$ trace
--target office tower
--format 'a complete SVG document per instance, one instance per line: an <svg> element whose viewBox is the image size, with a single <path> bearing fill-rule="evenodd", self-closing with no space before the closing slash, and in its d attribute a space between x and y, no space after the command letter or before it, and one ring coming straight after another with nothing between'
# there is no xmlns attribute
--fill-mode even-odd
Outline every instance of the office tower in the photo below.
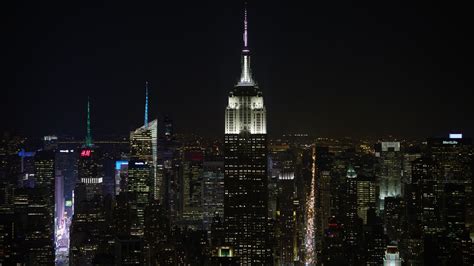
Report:
<svg viewBox="0 0 474 266"><path fill-rule="evenodd" d="M168 142L169 141L173 139L173 121L169 118L171 117L165 116L164 121L164 125L165 133L164 131L165 138Z"/></svg>
<svg viewBox="0 0 474 266"><path fill-rule="evenodd" d="M178 151L178 148L182 145L175 139L172 127L172 122L167 116L164 121L165 132L165 136L159 139L158 148L158 161L157 165L156 178L160 183L160 194L156 197L169 213L172 220L175 220L177 213L176 203L175 198L178 193L177 192L178 187L177 185L178 181L176 171L179 171L181 166L180 162L181 156Z"/></svg>
<svg viewBox="0 0 474 266"><path fill-rule="evenodd" d="M58 238L60 233L61 235L63 231L61 231L64 227L64 223L66 216L64 215L65 213L64 189L64 178L61 174L60 172L56 171L55 176L55 196L54 194L55 202L55 211L54 215L55 223L55 234L56 238Z"/></svg>
<svg viewBox="0 0 474 266"><path fill-rule="evenodd" d="M42 193L45 198L46 196L46 203L48 206L48 213L50 212L53 217L54 209L54 205L55 177L55 157L53 151L40 151L36 153L34 158L35 178L35 188L38 189L38 193Z"/></svg>
<svg viewBox="0 0 474 266"><path fill-rule="evenodd" d="M153 153L152 149L153 145L152 138L153 138L152 134L152 130L145 126L143 126L135 130L130 133L130 156L142 160L147 161L151 165L153 165ZM154 122L150 122L148 125L152 124Z"/></svg>
<svg viewBox="0 0 474 266"><path fill-rule="evenodd" d="M144 252L143 239L139 237L135 236L126 236L120 235L116 237L115 241L114 257L115 265L144 265Z"/></svg>
<svg viewBox="0 0 474 266"><path fill-rule="evenodd" d="M101 242L109 240L104 237L104 232L107 226L105 220L103 205L103 195L102 191L103 175L102 156L98 148L93 144L92 140L90 118L90 104L88 100L87 107L87 128L85 142L79 152L78 167L78 179L74 192L74 204L73 217L70 229L70 244L69 257L71 265L78 265L91 264L97 254Z"/></svg>
<svg viewBox="0 0 474 266"><path fill-rule="evenodd" d="M36 153L34 152L28 152L23 149L22 149L18 154L20 158L20 173L19 173L17 182L19 187L23 187L30 188L34 187L35 180L34 176L35 176L34 158Z"/></svg>
<svg viewBox="0 0 474 266"><path fill-rule="evenodd" d="M40 151L36 153L34 160L35 174L35 188L46 188L50 192L54 191L55 179L55 159L54 152L50 151ZM54 194L49 201L54 202Z"/></svg>
<svg viewBox="0 0 474 266"><path fill-rule="evenodd" d="M213 252L213 256L210 258L209 265L216 266L225 265L234 266L241 265L241 264L238 257L235 257L234 251L232 247L226 246L221 246L216 248Z"/></svg>
<svg viewBox="0 0 474 266"><path fill-rule="evenodd" d="M376 210L372 208L367 211L367 222L363 227L365 254L366 265L380 265L383 263L383 259L387 244L387 240L384 231L383 223L381 219L376 215Z"/></svg>
<svg viewBox="0 0 474 266"><path fill-rule="evenodd" d="M445 208L444 216L445 214L447 240L449 241L448 250L450 257L449 261L459 265L469 265L471 260L471 251L472 241L469 236L469 229L467 229L465 221L466 215L467 196L465 193L465 185L461 183L447 182L444 187L445 201L444 200Z"/></svg>
<svg viewBox="0 0 474 266"><path fill-rule="evenodd" d="M461 236L465 230L466 199L465 188L463 184L455 183L450 182L445 184L444 188L445 200L446 229L451 235L456 236Z"/></svg>
<svg viewBox="0 0 474 266"><path fill-rule="evenodd" d="M144 88L146 89L145 104L144 125L130 133L130 155L131 159L146 161L151 168L151 173L150 178L153 185L151 191L154 199L158 201L160 194L161 181L158 177L157 172L158 149L157 151L158 133L158 120L156 119L149 122L148 117L148 94L149 84L147 81Z"/></svg>
<svg viewBox="0 0 474 266"><path fill-rule="evenodd" d="M13 250L14 248L15 236L14 231L15 211L12 197L8 196L9 194L13 194L14 189L13 186L2 183L0 193L0 235L2 236L0 239L0 254L3 254L0 257L0 264L6 264L4 265L12 264L14 260L13 256L14 254Z"/></svg>
<svg viewBox="0 0 474 266"><path fill-rule="evenodd" d="M319 181L320 185L318 191L319 189L319 201L320 209L319 213L321 224L320 226L322 231L322 237L324 232L328 227L328 223L331 216L331 190L330 186L331 182L331 171L321 171Z"/></svg>
<svg viewBox="0 0 474 266"><path fill-rule="evenodd" d="M57 150L55 155L56 165L56 171L63 179L63 194L65 205L65 210L67 214L68 218L72 218L73 212L72 214L73 191L76 185L76 182L78 178L78 164L79 154L73 149L64 149L60 148L62 149Z"/></svg>
<svg viewBox="0 0 474 266"><path fill-rule="evenodd" d="M404 191L405 209L403 212L403 220L400 244L400 254L409 265L423 265L423 254L424 250L423 239L423 233L421 225L421 213L420 208L421 200L419 184L414 182L406 185ZM412 181L415 181L414 176L411 174Z"/></svg>
<svg viewBox="0 0 474 266"><path fill-rule="evenodd" d="M400 142L381 142L376 145L376 156L379 160L378 165L377 175L379 184L379 210L383 210L384 202L384 197L394 197L401 196L401 185L402 163L402 154L400 150Z"/></svg>
<svg viewBox="0 0 474 266"><path fill-rule="evenodd" d="M54 264L55 255L54 248L54 216L49 199L46 195L46 192L55 194L44 188L24 188L15 190L14 204L15 212L15 219L13 231L15 235L15 239L13 248L16 262L28 265L50 265Z"/></svg>
<svg viewBox="0 0 474 266"><path fill-rule="evenodd" d="M46 150L56 150L58 147L58 137L54 135L50 135L48 136L44 136L43 139L43 149Z"/></svg>
<svg viewBox="0 0 474 266"><path fill-rule="evenodd" d="M330 184L331 204L331 215L336 217L340 222L346 215L346 206L347 198L346 200L347 172L347 165L349 161L348 154L342 152L335 155L331 167L331 180Z"/></svg>
<svg viewBox="0 0 474 266"><path fill-rule="evenodd" d="M278 181L280 176L284 171L285 166L293 166L292 155L289 149L289 145L285 144L280 140L276 140L269 143L268 150L268 170L267 168L268 176L268 216L271 220L276 218L277 204L279 192Z"/></svg>
<svg viewBox="0 0 474 266"><path fill-rule="evenodd" d="M418 193L417 194L419 204L418 209L420 224L424 234L430 234L434 235L440 233L444 230L444 225L442 211L442 192L443 192L441 184L437 180L438 173L439 171L434 162L431 158L424 158L422 157L413 161L412 168L412 182L416 185Z"/></svg>
<svg viewBox="0 0 474 266"><path fill-rule="evenodd" d="M116 178L115 182L124 193L119 196L127 198L123 206L130 215L129 219L123 224L128 230L124 232L122 238L128 241L133 236L144 237L146 232L146 222L145 213L148 208L155 204L154 200L158 200L160 196L161 179L157 178L162 176L158 174L158 152L157 148L158 134L158 123L157 119L150 122L148 118L148 99L149 83L145 82L145 98L144 125L136 130L130 132L130 159L128 163L127 170L122 169L123 165L116 165ZM146 262L149 263L149 256L153 243L149 242L141 242L142 248L140 249L142 254L148 254Z"/></svg>
<svg viewBox="0 0 474 266"><path fill-rule="evenodd" d="M205 265L205 255L208 242L207 237L205 231L199 230L177 230L175 234L174 239L176 242L176 247L179 252L177 258L181 265Z"/></svg>
<svg viewBox="0 0 474 266"><path fill-rule="evenodd" d="M450 134L450 138L432 138L427 140L427 155L432 158L439 171L437 179L440 183L440 187L444 187L443 183L457 183L461 184L465 187L466 203L466 208L465 221L469 224L474 224L474 203L473 180L473 157L472 140L468 138L463 138L462 134Z"/></svg>
<svg viewBox="0 0 474 266"><path fill-rule="evenodd" d="M144 232L144 226L145 218L144 217L145 209L151 200L151 189L153 185L153 182L150 178L152 172L152 168L147 161L137 160L131 160L128 165L128 184L127 188L129 192L133 194L133 199L131 204L134 212L134 217L131 230L131 235L143 236Z"/></svg>
<svg viewBox="0 0 474 266"><path fill-rule="evenodd" d="M283 167L278 177L277 186L278 188L276 218L277 231L275 235L277 243L277 248L275 251L278 261L276 262L280 265L289 265L299 260L299 249L300 245L299 232L299 223L301 220L301 214L299 208L299 202L297 195L294 169L292 160L285 160L283 163Z"/></svg>
<svg viewBox="0 0 474 266"><path fill-rule="evenodd" d="M463 138L432 138L427 140L427 153L440 168L440 179L448 181L456 181L465 182L469 189L471 184L470 179L471 177L470 167L472 152L472 144L471 139Z"/></svg>
<svg viewBox="0 0 474 266"><path fill-rule="evenodd" d="M250 52L247 41L247 17L245 14L244 27L244 47L242 51L242 71L240 80L229 94L228 103L225 113L225 139L224 150L225 188L224 209L226 237L226 242L233 247L242 264L267 264L270 256L267 240L268 191L267 184L267 156L266 113L264 105L262 92L252 78L250 64Z"/></svg>
<svg viewBox="0 0 474 266"><path fill-rule="evenodd" d="M224 161L204 161L203 165L202 196L203 220L203 229L208 231L209 235L211 234L211 228L212 222L215 216L223 217L224 213Z"/></svg>
<svg viewBox="0 0 474 266"><path fill-rule="evenodd" d="M398 197L386 197L384 201L384 224L386 233L390 241L398 244L401 239L403 218L403 212L405 209L405 203L402 198Z"/></svg>
<svg viewBox="0 0 474 266"><path fill-rule="evenodd" d="M18 156L21 151L20 146L16 144L18 138L3 134L0 139L0 235L2 236L0 239L0 264L8 265L12 265L18 262L22 262L24 249L21 248L21 243L17 237L16 231L19 225L15 223L18 219L15 201L19 193L17 191L17 180L19 175L21 175L21 163L22 155ZM35 171L30 171L33 176Z"/></svg>
<svg viewBox="0 0 474 266"><path fill-rule="evenodd" d="M17 264L34 265L34 264L47 265L54 264L55 255L54 250L54 199L55 193L54 152L50 151L41 151L36 153L33 158L34 186L17 187L18 184L16 180L21 173L23 155L19 155L10 156L12 151L4 150L1 157L2 163L0 171L1 188L0 197L0 213L2 218L0 228L2 235L0 247L3 251L0 262L9 265Z"/></svg>
<svg viewBox="0 0 474 266"><path fill-rule="evenodd" d="M421 204L420 208L421 224L424 234L424 263L429 264L436 262L441 263L465 264L470 260L468 255L472 243L468 236L466 224L472 224L472 149L471 140L463 138L459 135L451 135L450 138L436 138L428 139L425 157L414 161L413 167L413 179L418 182L419 195ZM426 256L427 252L435 256Z"/></svg>
<svg viewBox="0 0 474 266"><path fill-rule="evenodd" d="M305 255L302 251L304 248L303 242L304 232L303 217L304 209L299 193L299 181L301 181L300 171L297 165L298 159L297 152L291 149L288 144L277 139L270 144L269 153L269 170L268 168L269 178L268 184L269 192L269 216L271 224L269 224L269 236L272 240L273 256L273 264L288 265L300 260Z"/></svg>
<svg viewBox="0 0 474 266"><path fill-rule="evenodd" d="M78 165L78 177L79 181L76 185L75 194L76 199L74 199L79 206L82 201L89 201L96 197L102 197L103 170L102 165L101 155L98 149L94 145L92 141L90 118L90 103L88 99L87 106L87 123L86 125L87 129L85 143L80 150Z"/></svg>
<svg viewBox="0 0 474 266"><path fill-rule="evenodd" d="M315 146L316 157L315 164L316 168L316 195L315 206L316 210L315 221L315 247L318 253L321 251L325 231L328 227L328 222L331 216L331 173L332 155L327 147Z"/></svg>
<svg viewBox="0 0 474 266"><path fill-rule="evenodd" d="M112 239L110 239L105 237L104 233L109 225L106 222L102 202L96 198L93 200L81 202L80 207L75 211L70 229L70 240L69 259L70 265L91 265L93 261L98 254L101 243L106 243Z"/></svg>
<svg viewBox="0 0 474 266"><path fill-rule="evenodd" d="M202 149L199 147L187 146L184 151L182 165L183 165L182 172L182 203L181 222L186 227L194 229L194 230L202 228L202 218L203 213L202 204L202 191L203 165L204 155Z"/></svg>
<svg viewBox="0 0 474 266"><path fill-rule="evenodd" d="M115 195L119 195L120 192L125 191L127 190L128 180L128 164L129 162L124 160L120 160L115 162Z"/></svg>
<svg viewBox="0 0 474 266"><path fill-rule="evenodd" d="M172 264L173 258L170 247L171 239L171 226L168 218L162 205L157 202L153 202L152 204L148 205L145 211L145 232L144 236L145 246L148 247L146 255L151 265L167 265Z"/></svg>
<svg viewBox="0 0 474 266"><path fill-rule="evenodd" d="M152 192L156 200L159 194L160 196L160 181L155 177L157 161L157 120L155 119L147 124L135 130L130 133L130 158L133 159L145 161L151 168L151 172L149 177L153 185L152 188Z"/></svg>
<svg viewBox="0 0 474 266"><path fill-rule="evenodd" d="M175 223L178 219L178 215L181 211L182 183L182 158L181 151L176 149L176 147L167 147L167 151L163 152L162 162L162 166L160 170L162 170L163 182L163 198L162 202L169 216L171 223Z"/></svg>
<svg viewBox="0 0 474 266"><path fill-rule="evenodd" d="M357 264L361 255L358 249L359 248L361 219L357 216L357 174L352 166L349 166L347 171L346 178L346 189L344 209L345 209L345 214L343 218L344 224L344 241L347 254L346 254L349 264Z"/></svg>
<svg viewBox="0 0 474 266"><path fill-rule="evenodd" d="M404 185L412 183L412 165L413 161L421 157L422 155L420 150L416 147L408 147L403 154L402 163L402 174L403 172L402 178L402 186L403 184ZM403 186L402 187L402 192L404 192L404 190Z"/></svg>
<svg viewBox="0 0 474 266"><path fill-rule="evenodd" d="M99 150L95 147L85 147L80 150L80 153L78 163L78 183L76 184L76 188L74 192L76 198L74 199L75 203L81 203L79 202L85 200L89 201L96 197L102 197L103 170L102 165L101 159L101 154Z"/></svg>
<svg viewBox="0 0 474 266"><path fill-rule="evenodd" d="M50 264L54 263L54 234L55 188L55 167L54 152L50 151L41 151L36 153L34 165L35 171L35 188L25 190L28 201L27 214L27 225L24 229L27 231L24 244L28 251L27 256L28 263L34 262L40 264Z"/></svg>
<svg viewBox="0 0 474 266"><path fill-rule="evenodd" d="M375 209L376 207L377 198L375 178L366 176L358 176L357 181L357 213L360 218L362 218L364 224L367 224L367 211L370 209Z"/></svg>
<svg viewBox="0 0 474 266"><path fill-rule="evenodd" d="M348 265L348 260L347 255L344 249L344 234L343 229L341 223L337 221L333 216L328 223L328 227L325 231L324 235L320 261L322 265Z"/></svg>
<svg viewBox="0 0 474 266"><path fill-rule="evenodd" d="M402 264L402 259L400 258L399 251L397 247L398 246L387 246L387 247L383 261L383 265L386 266L401 266Z"/></svg>

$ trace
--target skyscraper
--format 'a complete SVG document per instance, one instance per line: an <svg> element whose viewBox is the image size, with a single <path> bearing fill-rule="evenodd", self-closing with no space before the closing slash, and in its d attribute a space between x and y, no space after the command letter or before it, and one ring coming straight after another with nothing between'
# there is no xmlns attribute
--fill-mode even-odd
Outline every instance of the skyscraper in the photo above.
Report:
<svg viewBox="0 0 474 266"><path fill-rule="evenodd" d="M202 185L203 171L203 166L204 152L198 147L185 147L183 162L182 179L182 204L181 221L185 226L196 229L202 227L202 220L203 216L202 207L202 193L203 189Z"/></svg>
<svg viewBox="0 0 474 266"><path fill-rule="evenodd" d="M397 247L398 246L387 246L387 247L383 261L383 265L386 266L400 266L402 261L402 260L399 255L399 251Z"/></svg>
<svg viewBox="0 0 474 266"><path fill-rule="evenodd" d="M284 164L278 178L278 193L277 200L276 223L277 232L275 237L277 241L277 249L275 253L278 258L278 263L282 265L290 265L299 260L299 256L298 252L299 248L299 231L298 222L300 221L299 202L297 195L295 178L295 174L292 161L288 159L282 163Z"/></svg>
<svg viewBox="0 0 474 266"><path fill-rule="evenodd" d="M372 208L375 209L376 205L376 186L375 181L373 177L363 176L359 176L357 180L357 213L359 217L363 220L364 224L367 224L367 211Z"/></svg>
<svg viewBox="0 0 474 266"><path fill-rule="evenodd" d="M240 79L229 94L228 105L225 112L224 175L225 196L224 201L224 223L226 234L225 241L233 247L242 264L267 264L270 254L267 241L268 190L267 185L267 157L266 112L262 92L252 78L250 62L250 52L247 40L247 12L245 11L242 58L242 70Z"/></svg>
<svg viewBox="0 0 474 266"><path fill-rule="evenodd" d="M167 116L165 116L164 121L165 137L167 141L170 141L173 137L173 121Z"/></svg>
<svg viewBox="0 0 474 266"><path fill-rule="evenodd" d="M106 226L105 219L102 207L102 193L103 173L102 156L97 148L92 141L90 122L90 104L88 100L87 109L87 131L84 144L80 151L78 163L78 175L79 179L74 191L74 206L73 217L70 229L70 248L69 253L70 265L78 265L91 264L98 251L100 241L104 240L103 233Z"/></svg>
<svg viewBox="0 0 474 266"><path fill-rule="evenodd" d="M29 254L28 263L34 262L40 264L48 264L54 261L54 217L55 203L54 199L55 195L55 167L54 152L50 151L41 151L36 153L34 166L35 170L35 189L27 189L28 201L29 199L27 220L28 224L27 229L30 229L25 238L25 246L29 248Z"/></svg>
<svg viewBox="0 0 474 266"><path fill-rule="evenodd" d="M80 154L78 164L78 170L79 182L76 187L76 191L75 195L79 197L79 201L86 200L90 200L96 196L101 196L102 192L103 175L102 171L102 167L99 156L98 151L93 144L92 139L90 123L90 103L88 99L87 106L87 130L85 139L85 143L80 151ZM77 193L80 191L86 193Z"/></svg>
<svg viewBox="0 0 474 266"><path fill-rule="evenodd" d="M401 196L401 185L402 163L402 154L400 151L400 142L381 142L376 147L376 155L379 159L378 175L379 179L379 209L383 211L385 197L394 197Z"/></svg>
<svg viewBox="0 0 474 266"><path fill-rule="evenodd" d="M130 133L130 146L131 148L130 153L131 159L146 161L149 166L151 167L150 182L152 186L151 192L155 200L159 199L160 195L161 180L158 179L159 175L157 175L157 158L158 152L157 148L158 134L158 121L155 119L149 122L148 117L148 95L149 83L146 81L145 88L146 91L145 100L144 125L131 132Z"/></svg>
<svg viewBox="0 0 474 266"><path fill-rule="evenodd" d="M223 213L224 185L223 161L205 161L203 164L203 181L202 194L203 216L203 229L210 231L213 218L216 216L222 217Z"/></svg>
<svg viewBox="0 0 474 266"><path fill-rule="evenodd" d="M75 150L71 149L61 149L56 152L55 158L56 162L55 166L56 168L56 173L59 173L63 179L63 195L66 206L65 210L68 214L69 219L72 215L72 200L73 192L78 176L77 170L78 164L78 154Z"/></svg>
<svg viewBox="0 0 474 266"><path fill-rule="evenodd" d="M133 209L136 214L132 229L132 234L142 236L144 233L144 220L145 222L144 213L146 207L150 201L150 189L152 185L150 178L151 174L151 169L146 161L136 160L131 160L128 165L128 191L134 194L134 199L131 204Z"/></svg>
<svg viewBox="0 0 474 266"><path fill-rule="evenodd" d="M349 166L347 171L346 178L346 191L344 209L345 209L344 224L344 239L346 250L346 256L350 265L358 264L359 260L360 252L358 252L358 247L360 247L360 225L361 221L357 214L357 174L353 167Z"/></svg>

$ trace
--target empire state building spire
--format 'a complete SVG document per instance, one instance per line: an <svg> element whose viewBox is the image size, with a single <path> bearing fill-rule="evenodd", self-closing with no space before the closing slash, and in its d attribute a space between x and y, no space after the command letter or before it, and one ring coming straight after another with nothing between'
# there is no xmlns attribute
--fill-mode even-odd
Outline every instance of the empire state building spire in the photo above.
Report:
<svg viewBox="0 0 474 266"><path fill-rule="evenodd" d="M244 14L244 23L242 57L242 70L240 79L229 94L229 98L228 105L226 109L226 115L225 134L239 134L244 131L253 134L266 134L266 111L262 94L262 92L258 87L252 76L250 60L250 51L248 43L248 29L247 10L245 7Z"/></svg>
<svg viewBox="0 0 474 266"><path fill-rule="evenodd" d="M247 10L245 7L244 16L244 29L243 38L244 46L242 52L242 60L241 65L242 63L241 76L238 85L241 86L251 86L255 85L254 81L253 81L251 73L250 60L250 51L248 47L248 27L247 14Z"/></svg>
<svg viewBox="0 0 474 266"><path fill-rule="evenodd" d="M248 25L247 18L247 10L245 7L244 16L244 31L243 36L244 44L244 48L247 48L248 46L248 42L247 44L248 40L247 29Z"/></svg>

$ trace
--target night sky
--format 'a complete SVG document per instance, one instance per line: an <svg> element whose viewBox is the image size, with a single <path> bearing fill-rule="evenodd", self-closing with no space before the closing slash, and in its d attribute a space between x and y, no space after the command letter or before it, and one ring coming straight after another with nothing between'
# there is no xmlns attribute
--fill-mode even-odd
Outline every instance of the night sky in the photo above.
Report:
<svg viewBox="0 0 474 266"><path fill-rule="evenodd" d="M151 84L150 101L151 118L169 115L174 121L177 132L189 132L218 137L224 134L224 110L227 103L227 94L240 76L240 52L242 45L243 1L112 1L104 3L79 1L13 1L15 6L3 7L7 21L3 36L4 83L1 100L2 130L12 130L36 137L47 134L70 134L82 138L85 133L85 110L87 97L91 97L94 137L110 134L126 134L143 123L144 84L147 79ZM465 6L447 1L438 4L422 1L249 1L249 40L254 78L263 90L268 116L269 133L274 136L283 133L305 132L323 136L380 136L388 134L422 137L442 135L456 129L472 136L474 132L473 51L472 11Z"/></svg>

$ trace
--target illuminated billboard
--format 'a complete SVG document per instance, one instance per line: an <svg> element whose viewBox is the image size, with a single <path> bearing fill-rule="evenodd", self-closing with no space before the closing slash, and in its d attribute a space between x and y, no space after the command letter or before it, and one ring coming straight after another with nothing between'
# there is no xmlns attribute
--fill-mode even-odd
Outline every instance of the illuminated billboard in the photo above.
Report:
<svg viewBox="0 0 474 266"><path fill-rule="evenodd" d="M452 139L462 139L463 135L458 133L451 133L450 135L449 133L449 138Z"/></svg>
<svg viewBox="0 0 474 266"><path fill-rule="evenodd" d="M83 151L82 149L80 156L83 157L90 157L91 155L91 150L89 149L84 149Z"/></svg>

